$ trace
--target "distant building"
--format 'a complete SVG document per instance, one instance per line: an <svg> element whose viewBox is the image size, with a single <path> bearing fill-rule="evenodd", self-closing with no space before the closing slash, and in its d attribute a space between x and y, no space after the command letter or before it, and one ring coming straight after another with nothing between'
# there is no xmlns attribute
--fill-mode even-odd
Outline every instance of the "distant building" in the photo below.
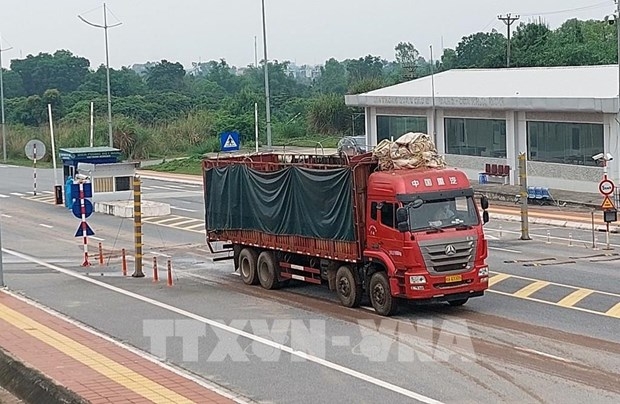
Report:
<svg viewBox="0 0 620 404"><path fill-rule="evenodd" d="M618 65L599 66L535 68L450 70L434 75L434 98L432 92L433 80L430 76L357 95L346 95L346 105L365 108L367 142L374 146L383 139L395 138L411 130L434 134L437 147L451 165L464 169L472 178L476 178L487 163L511 166L509 183L518 184L518 157L521 152L527 153L529 184L569 190L597 192L597 185L602 176L602 169L591 157L602 152L611 153L615 158L610 163L609 174L616 181L620 180L620 135L619 122Z"/></svg>

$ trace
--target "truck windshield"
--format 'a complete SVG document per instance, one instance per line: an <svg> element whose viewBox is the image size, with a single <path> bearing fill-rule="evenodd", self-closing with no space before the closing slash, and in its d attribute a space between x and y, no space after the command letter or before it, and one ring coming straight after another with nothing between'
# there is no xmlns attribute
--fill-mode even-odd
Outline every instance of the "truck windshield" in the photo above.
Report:
<svg viewBox="0 0 620 404"><path fill-rule="evenodd" d="M452 227L461 228L467 228L478 224L480 220L479 215L472 197L457 197L453 198L426 201L421 206L415 209L409 209L410 228L412 232L432 229L441 230Z"/></svg>

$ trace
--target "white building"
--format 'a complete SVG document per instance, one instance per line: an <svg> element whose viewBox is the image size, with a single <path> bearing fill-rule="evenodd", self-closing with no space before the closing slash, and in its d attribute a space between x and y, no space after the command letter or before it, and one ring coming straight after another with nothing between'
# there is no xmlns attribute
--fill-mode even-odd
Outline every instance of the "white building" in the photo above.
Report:
<svg viewBox="0 0 620 404"><path fill-rule="evenodd" d="M591 157L602 152L609 152L615 157L609 164L609 176L617 182L620 178L619 99L619 71L617 65L575 67L450 70L408 82L357 95L346 95L346 105L365 108L367 143L374 146L383 139L399 136L412 130L434 134L437 147L451 165L464 169L473 180L489 164L510 165L510 184L518 184L518 155L527 152L529 185L590 192L595 192L604 170Z"/></svg>

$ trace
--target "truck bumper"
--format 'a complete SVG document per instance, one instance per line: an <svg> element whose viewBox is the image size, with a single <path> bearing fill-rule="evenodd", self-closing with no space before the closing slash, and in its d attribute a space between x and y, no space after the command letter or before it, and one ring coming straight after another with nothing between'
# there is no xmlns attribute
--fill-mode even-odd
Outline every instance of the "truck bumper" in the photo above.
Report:
<svg viewBox="0 0 620 404"><path fill-rule="evenodd" d="M481 269L482 277L477 270L471 272L454 276L429 276L428 274L424 276L425 283L419 283L411 282L420 278L420 275L406 274L405 279L405 291L401 289L400 297L412 300L419 300L443 302L473 297L483 296L484 292L488 289L488 268L486 274Z"/></svg>

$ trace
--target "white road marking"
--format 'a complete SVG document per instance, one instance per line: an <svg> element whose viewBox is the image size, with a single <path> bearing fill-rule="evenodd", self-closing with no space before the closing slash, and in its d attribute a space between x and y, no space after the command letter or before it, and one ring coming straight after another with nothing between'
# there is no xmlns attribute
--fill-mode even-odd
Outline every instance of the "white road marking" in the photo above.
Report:
<svg viewBox="0 0 620 404"><path fill-rule="evenodd" d="M222 388L194 375L185 372L175 367L168 365L157 358L136 348L124 344L110 337L82 324L75 320L38 303L30 300L24 297L7 290L0 290L0 291L41 310L47 313L63 320L89 333L105 340L136 355L178 375L194 382L204 387L236 402L240 404L249 403L236 395L228 391L223 390Z"/></svg>
<svg viewBox="0 0 620 404"><path fill-rule="evenodd" d="M25 194L16 192L11 193L9 194L16 196L21 196L19 197L24 196L25 196Z"/></svg>
<svg viewBox="0 0 620 404"><path fill-rule="evenodd" d="M45 224L39 224L39 226L44 227L49 229L53 228L53 226Z"/></svg>
<svg viewBox="0 0 620 404"><path fill-rule="evenodd" d="M556 240L569 242L572 241L572 243L588 243L588 245L591 245L592 241L591 239L581 239L573 237L572 239L565 237L559 237L550 235L549 238L551 240ZM539 234L535 234L529 233L530 237L534 238L547 240L547 235ZM580 231L583 232L588 232L587 230L578 229L560 228L566 231L573 232L573 234ZM509 234L521 235L521 231L512 231L503 229L502 232ZM605 243L599 238L597 243L597 247L601 247L600 246ZM610 246L615 247L620 247L620 245L616 244L610 243ZM500 231L497 229L489 229L491 230ZM589 232L591 234L591 229Z"/></svg>
<svg viewBox="0 0 620 404"><path fill-rule="evenodd" d="M197 210L182 208L174 206L170 206L170 209L182 211L189 212L197 212Z"/></svg>
<svg viewBox="0 0 620 404"><path fill-rule="evenodd" d="M7 214L1 214L2 217L8 218L12 218L12 216Z"/></svg>
<svg viewBox="0 0 620 404"><path fill-rule="evenodd" d="M207 318L188 311L124 289L108 284L59 266L51 264L37 258L13 250L3 249L5 253L21 258L64 274L138 300L143 302L178 314L230 333L262 344L300 358L320 365L330 369L350 376L385 389L426 404L443 404L442 402L374 377L301 351L296 350L290 347L256 335Z"/></svg>
<svg viewBox="0 0 620 404"><path fill-rule="evenodd" d="M154 185L149 188L151 188L165 190L170 190L170 188L169 187L157 186Z"/></svg>
<svg viewBox="0 0 620 404"><path fill-rule="evenodd" d="M577 363L575 362L558 356L531 349L514 346L513 349L524 352L530 353L560 361L567 363Z"/></svg>
<svg viewBox="0 0 620 404"><path fill-rule="evenodd" d="M8 195L0 194L0 198L9 198L9 196Z"/></svg>
<svg viewBox="0 0 620 404"><path fill-rule="evenodd" d="M185 187L173 185L169 185L166 187L170 188L183 190L184 189L188 187Z"/></svg>
<svg viewBox="0 0 620 404"><path fill-rule="evenodd" d="M519 254L523 253L520 251L508 249L497 247L493 247L489 246L488 249L490 250L494 250L506 252L518 254Z"/></svg>
<svg viewBox="0 0 620 404"><path fill-rule="evenodd" d="M105 239L94 236L88 236L92 239L99 241L104 241Z"/></svg>
<svg viewBox="0 0 620 404"><path fill-rule="evenodd" d="M158 256L162 256L168 258L172 257L171 256L163 253L152 251L150 251L145 254L149 254Z"/></svg>

